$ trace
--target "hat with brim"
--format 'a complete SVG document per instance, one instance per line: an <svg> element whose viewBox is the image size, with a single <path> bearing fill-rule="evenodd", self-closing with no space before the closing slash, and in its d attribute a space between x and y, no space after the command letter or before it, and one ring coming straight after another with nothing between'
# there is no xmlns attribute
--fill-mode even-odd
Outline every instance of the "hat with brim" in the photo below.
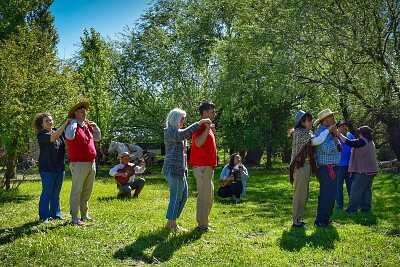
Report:
<svg viewBox="0 0 400 267"><path fill-rule="evenodd" d="M73 119L75 118L75 114L74 113L77 109L81 107L85 107L86 109L86 111L89 107L89 103L90 102L84 101L82 102L81 102L73 106L70 110L68 114L68 118L73 118Z"/></svg>
<svg viewBox="0 0 400 267"><path fill-rule="evenodd" d="M317 126L321 121L322 120L328 117L337 113L338 112L333 112L329 109L325 109L318 113L318 118L315 120L314 125L315 126Z"/></svg>
<svg viewBox="0 0 400 267"><path fill-rule="evenodd" d="M295 128L298 125L304 115L308 113L308 114L312 115L312 110L309 110L306 112L302 110L299 110L296 115L294 120L295 122Z"/></svg>
<svg viewBox="0 0 400 267"><path fill-rule="evenodd" d="M134 155L127 152L123 152L119 154L117 158L120 159L125 156L127 156L131 157Z"/></svg>
<svg viewBox="0 0 400 267"><path fill-rule="evenodd" d="M358 128L357 127L357 131L358 131L364 135L365 134L369 134L369 136L372 132L372 130L369 126L363 125L365 126L362 126Z"/></svg>

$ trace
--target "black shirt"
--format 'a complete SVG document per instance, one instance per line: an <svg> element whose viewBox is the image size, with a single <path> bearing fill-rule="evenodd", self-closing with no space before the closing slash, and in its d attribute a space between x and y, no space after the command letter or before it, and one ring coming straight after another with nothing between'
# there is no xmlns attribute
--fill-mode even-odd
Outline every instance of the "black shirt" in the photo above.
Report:
<svg viewBox="0 0 400 267"><path fill-rule="evenodd" d="M39 161L39 171L54 172L65 171L65 165L64 161L65 155L65 138L64 133L56 140L54 142L50 142L50 136L56 130L55 128L50 132L44 129L40 130L37 135L40 150Z"/></svg>

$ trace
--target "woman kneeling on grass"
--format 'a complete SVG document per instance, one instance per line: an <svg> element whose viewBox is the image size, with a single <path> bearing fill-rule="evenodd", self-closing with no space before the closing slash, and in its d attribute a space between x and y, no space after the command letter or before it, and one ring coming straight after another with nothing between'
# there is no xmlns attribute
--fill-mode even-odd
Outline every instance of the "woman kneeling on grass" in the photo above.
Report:
<svg viewBox="0 0 400 267"><path fill-rule="evenodd" d="M299 110L295 117L295 127L289 131L289 136L293 138L291 159L290 166L290 180L291 184L294 184L293 207L293 227L302 228L306 225L301 219L308 200L309 192L309 185L310 169L314 174L318 179L318 171L316 163L315 149L313 147L322 143L327 137L334 125L329 126L329 128L324 131L316 138L311 131L313 118L310 110L306 112Z"/></svg>
<svg viewBox="0 0 400 267"><path fill-rule="evenodd" d="M166 120L166 126L164 129L164 140L166 153L162 170L162 174L169 183L170 197L166 218L167 220L166 227L174 231L187 231L176 223L176 219L179 218L188 197L187 170L186 143L186 139L190 138L194 132L200 129L200 125L207 123L211 124L211 119L202 119L198 122L194 123L185 129L181 129L186 121L186 112L178 108L174 108L169 114Z"/></svg>
<svg viewBox="0 0 400 267"><path fill-rule="evenodd" d="M236 204L241 202L240 196L246 196L246 182L249 177L248 172L245 166L241 162L240 156L236 152L230 156L230 163L224 167L221 173L221 178L219 183L220 187L218 190L218 196L224 198L231 197L232 200L236 199Z"/></svg>

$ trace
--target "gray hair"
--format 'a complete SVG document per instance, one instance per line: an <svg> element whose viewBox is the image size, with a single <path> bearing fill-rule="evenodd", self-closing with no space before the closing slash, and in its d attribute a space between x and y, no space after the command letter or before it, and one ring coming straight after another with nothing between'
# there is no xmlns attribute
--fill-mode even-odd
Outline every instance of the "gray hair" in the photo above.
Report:
<svg viewBox="0 0 400 267"><path fill-rule="evenodd" d="M171 110L167 117L166 122L166 128L174 127L175 128L179 128L180 122L180 120L184 117L186 117L186 112L183 110L178 108L174 108L176 109Z"/></svg>

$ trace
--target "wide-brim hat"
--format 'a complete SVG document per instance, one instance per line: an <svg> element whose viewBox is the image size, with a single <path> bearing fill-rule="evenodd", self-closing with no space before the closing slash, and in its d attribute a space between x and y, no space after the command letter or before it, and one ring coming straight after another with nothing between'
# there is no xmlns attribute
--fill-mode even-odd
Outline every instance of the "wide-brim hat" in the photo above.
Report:
<svg viewBox="0 0 400 267"><path fill-rule="evenodd" d="M81 102L73 106L70 110L68 114L68 118L73 118L74 120L75 116L74 112L79 108L83 106L86 108L86 111L89 107L89 102L85 101Z"/></svg>
<svg viewBox="0 0 400 267"><path fill-rule="evenodd" d="M129 155L127 156L131 157L134 155L127 152L123 152L119 154L117 158L120 159L123 157Z"/></svg>
<svg viewBox="0 0 400 267"><path fill-rule="evenodd" d="M338 112L333 112L329 109L325 109L318 113L318 117L315 121L314 124L314 126L317 126L320 122L322 120L328 117L337 113Z"/></svg>
<svg viewBox="0 0 400 267"><path fill-rule="evenodd" d="M308 114L312 115L312 110L309 110L306 112L302 110L299 110L295 116L295 120L294 118L295 123L295 127L297 126L304 115L308 113Z"/></svg>

